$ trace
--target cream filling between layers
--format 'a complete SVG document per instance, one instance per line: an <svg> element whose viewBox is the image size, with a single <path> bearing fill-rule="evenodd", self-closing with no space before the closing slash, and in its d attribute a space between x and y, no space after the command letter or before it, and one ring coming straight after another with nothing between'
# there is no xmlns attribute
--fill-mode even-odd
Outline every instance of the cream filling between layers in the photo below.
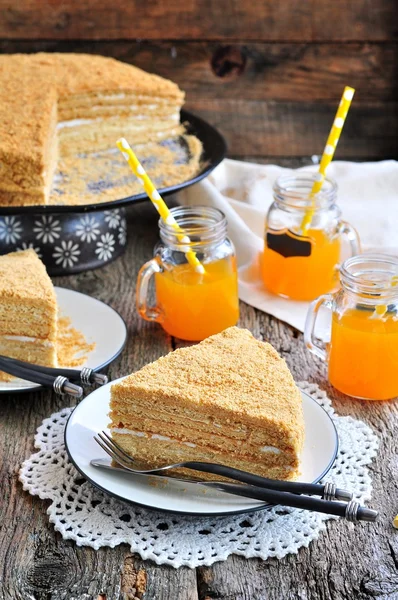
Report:
<svg viewBox="0 0 398 600"><path fill-rule="evenodd" d="M261 448L265 448L264 453L268 452L267 448L276 448L273 454L296 452L290 444L279 440L275 434L265 433L263 430L232 421L221 424L209 415L197 415L180 408L179 414L174 410L168 410L166 406L162 406L162 411L151 408L151 421L156 421L157 429L161 427L183 427L183 423L189 423L193 435L197 435L198 440L204 435L205 437L211 434L213 443L224 445L225 441L240 445L245 444L248 451L251 450L254 455ZM120 406L115 410L111 410L110 415L114 425L120 424L127 428L136 423L138 428L145 430L151 429L144 410L134 406L134 413L125 410L126 406Z"/></svg>
<svg viewBox="0 0 398 600"><path fill-rule="evenodd" d="M42 340L44 339L34 337L18 335L0 335L0 344L2 340L13 341L26 343L37 343L45 347L55 347L55 344L47 340Z"/></svg>
<svg viewBox="0 0 398 600"><path fill-rule="evenodd" d="M224 464L263 476L279 479L291 479L294 474L298 475L299 464L294 464L288 460L288 456L284 461L285 455L277 456L271 453L264 454L257 452L255 457L247 457L238 449L232 449L222 452L216 452L211 449L199 444L196 448L190 448L183 446L179 443L151 439L150 435L125 435L114 432L113 437L128 454L137 458L141 464L146 465L151 468L155 462L159 463L175 463L184 460L215 462ZM216 479L220 476L201 474L202 479ZM189 475L189 471L180 470L181 474ZM140 428L136 430L132 428L136 433L141 434ZM126 429L124 425L118 429Z"/></svg>
<svg viewBox="0 0 398 600"><path fill-rule="evenodd" d="M115 433L125 435L132 435L138 437L146 437L151 439L155 439L160 441L164 441L183 444L190 447L195 448L196 444L189 442L184 442L179 440L173 439L169 437L158 434L147 434L143 432L139 431L132 430L127 428L111 428L111 433ZM272 446L263 446L258 449L262 453L281 454L282 452L279 448Z"/></svg>
<svg viewBox="0 0 398 600"><path fill-rule="evenodd" d="M77 118L58 122L57 126L57 130L73 127L81 127L81 126L98 122L105 122L118 117L118 114L106 117L84 118ZM163 115L157 120L166 122L171 121L179 124L179 111L168 115ZM152 115L138 114L133 114L126 117L130 120L144 120L153 119ZM98 110L104 107L98 106L96 107L92 107L92 110ZM138 108L137 106L129 106L128 109L132 110ZM153 110L157 107L155 105L149 109ZM117 112L117 107L115 107L115 112Z"/></svg>
<svg viewBox="0 0 398 600"><path fill-rule="evenodd" d="M48 341L49 340L43 340L40 338L31 337L27 335L2 335L1 337L6 340L14 340L17 342L39 342L43 344L43 346L54 346L54 344L53 343Z"/></svg>
<svg viewBox="0 0 398 600"><path fill-rule="evenodd" d="M93 103L93 99L98 101L100 106L112 106L114 102L118 103L119 100L127 100L127 102L135 102L140 106L149 106L153 108L170 104L181 106L184 101L183 97L167 96L157 96L155 104L153 101L148 103L148 101L153 100L154 95L149 95L130 93L124 93L106 94L96 93L94 94L74 94L60 99L59 103L61 110L65 107L73 106L92 105Z"/></svg>
<svg viewBox="0 0 398 600"><path fill-rule="evenodd" d="M195 448L196 444L189 442L184 442L177 440L173 439L169 437L158 434L152 434L152 435L144 433L145 432L136 431L124 428L111 428L111 433L114 433L128 435L132 435L138 437L144 437L157 440L183 444L189 447Z"/></svg>

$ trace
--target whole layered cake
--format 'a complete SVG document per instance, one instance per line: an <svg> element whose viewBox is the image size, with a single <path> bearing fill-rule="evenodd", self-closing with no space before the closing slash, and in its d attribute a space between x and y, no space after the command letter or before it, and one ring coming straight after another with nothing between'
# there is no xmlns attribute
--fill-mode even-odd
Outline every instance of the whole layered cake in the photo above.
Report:
<svg viewBox="0 0 398 600"><path fill-rule="evenodd" d="M160 185L169 185L180 182L197 171L201 149L201 143L192 136L184 136L189 156L188 164L179 168L167 157L171 150L161 143L185 135L184 126L180 124L180 110L184 100L184 94L175 83L113 59L100 56L80 54L31 54L0 55L0 205L25 205L48 204L52 193L55 194L55 202L78 203L81 195L87 192L86 187L92 184L95 200L115 183L104 178L104 170L111 171L114 158L101 159L101 152L114 148L116 140L124 135L130 144L140 149L140 156L152 158L155 163L151 172L160 176ZM119 180L116 184L116 191L134 193ZM88 179L84 188L79 182L83 181L87 170L92 170L92 180ZM60 160L61 165L58 181L53 179ZM89 161L81 159L86 153L95 154ZM102 179L94 182L97 172L102 174Z"/></svg>
<svg viewBox="0 0 398 600"><path fill-rule="evenodd" d="M269 477L283 479L294 479L300 472L300 458L304 437L304 425L301 395L284 361L270 344L256 340L249 331L233 327L208 338L197 345L177 350L144 367L111 387L111 436L133 457L148 468L188 460L195 460L221 463Z"/></svg>

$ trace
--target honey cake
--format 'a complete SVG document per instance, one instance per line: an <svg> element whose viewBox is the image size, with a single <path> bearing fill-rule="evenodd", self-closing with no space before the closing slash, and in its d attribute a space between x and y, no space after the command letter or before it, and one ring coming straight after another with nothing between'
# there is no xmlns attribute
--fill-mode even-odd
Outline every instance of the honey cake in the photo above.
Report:
<svg viewBox="0 0 398 600"><path fill-rule="evenodd" d="M301 453L304 437L304 425L301 395L285 362L270 344L256 340L248 330L233 327L208 338L197 345L176 350L114 384L111 389L110 429L113 438L132 456L148 467L189 460L217 462L272 478L293 479L299 474Z"/></svg>
<svg viewBox="0 0 398 600"><path fill-rule="evenodd" d="M57 322L58 312L56 296L51 280L47 273L44 265L32 248L24 251L10 253L6 255L0 256L0 354L33 363L53 367L57 366Z"/></svg>
<svg viewBox="0 0 398 600"><path fill-rule="evenodd" d="M185 129L180 123L180 110L184 100L184 94L175 83L114 59L93 55L79 54L39 53L30 55L22 54L0 55L0 162L2 167L0 177L0 205L23 205L48 204L53 177L59 157L96 150L114 149L116 139L125 136L133 146L157 142L184 133Z"/></svg>

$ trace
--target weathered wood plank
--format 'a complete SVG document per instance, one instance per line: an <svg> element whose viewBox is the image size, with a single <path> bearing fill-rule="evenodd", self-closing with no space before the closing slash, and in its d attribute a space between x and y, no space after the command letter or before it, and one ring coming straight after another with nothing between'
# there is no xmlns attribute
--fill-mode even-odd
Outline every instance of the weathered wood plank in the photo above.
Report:
<svg viewBox="0 0 398 600"><path fill-rule="evenodd" d="M1 42L0 51L11 52L25 50L71 50L95 52L113 56L175 80L187 93L186 107L209 121L225 135L231 156L249 155L254 157L279 156L301 156L321 153L344 85L349 83L358 89L337 152L337 158L375 158L396 157L398 153L398 116L396 72L398 61L398 44L307 45L303 44L254 44L231 46L226 54L218 54L217 45L205 43L187 43L131 44L124 42L98 43L36 42ZM243 60L243 72L239 74L239 60ZM226 75L220 78L214 71Z"/></svg>
<svg viewBox="0 0 398 600"><path fill-rule="evenodd" d="M210 122L221 131L227 141L229 155L238 157L244 155L264 157L268 156L283 157L318 154L322 153L336 110L336 103L332 104L288 102L248 101L239 98L223 101L202 99L193 97L187 100L187 108ZM337 159L354 157L361 158L371 157L377 159L398 156L398 103L392 102L384 104L378 103L360 105L353 103L346 121L336 154Z"/></svg>
<svg viewBox="0 0 398 600"><path fill-rule="evenodd" d="M6 53L44 51L93 53L113 57L175 81L186 91L188 101L195 96L205 100L226 100L239 98L254 101L337 102L340 92L348 83L356 89L355 106L375 101L382 102L397 100L398 84L395 76L398 63L398 43L352 43L346 44L310 43L257 43L221 44L210 42L139 42L113 41L109 42L75 41L4 41L0 42L0 52Z"/></svg>
<svg viewBox="0 0 398 600"><path fill-rule="evenodd" d="M332 4L326 0L311 1L287 0L278 3L271 0L261 0L251 3L228 0L177 0L144 2L115 0L111 2L92 0L68 0L44 3L40 0L20 0L17 4L11 0L0 0L0 37L8 38L79 39L214 39L246 39L267 41L348 40L366 40L383 41L397 38L395 1L369 2L365 0L335 0Z"/></svg>
<svg viewBox="0 0 398 600"><path fill-rule="evenodd" d="M148 561L143 561L139 558L134 558L134 565L135 569L145 569L147 581L145 594L143 596L143 600L199 600L198 596L196 576L196 571L183 566L177 570L173 567L156 565ZM128 596L122 600L137 600L133 597L129 598ZM138 596L139 600L142 597Z"/></svg>

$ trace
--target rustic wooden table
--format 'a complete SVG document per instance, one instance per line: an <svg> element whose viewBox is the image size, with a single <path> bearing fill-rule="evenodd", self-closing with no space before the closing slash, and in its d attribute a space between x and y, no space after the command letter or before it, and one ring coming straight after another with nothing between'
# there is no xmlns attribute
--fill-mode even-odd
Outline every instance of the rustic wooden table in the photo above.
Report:
<svg viewBox="0 0 398 600"><path fill-rule="evenodd" d="M72 401L67 397L58 397L48 391L0 397L0 477L2 492L0 503L0 558L1 582L0 599L5 600L98 600L134 599L155 600L245 600L307 600L398 599L398 532L391 527L391 519L398 511L397 448L398 406L396 402L372 403L353 401L339 395L327 385L324 367L305 350L301 334L277 320L242 303L240 325L249 328L257 338L270 341L286 360L296 380L314 380L328 391L339 414L358 416L371 425L380 438L380 450L371 467L374 487L372 506L381 510L377 524L358 524L354 526L343 521L329 523L326 530L310 547L282 560L247 560L233 555L225 562L194 570L155 565L131 554L127 545L95 551L64 541L49 523L46 513L47 503L24 492L18 480L18 470L21 463L33 451L33 434L43 419ZM134 304L135 280L139 266L150 258L157 235L157 217L151 205L145 203L131 208L129 214L129 244L125 255L106 268L71 277L59 278L55 283L91 295L107 303L119 311L128 324L129 338L122 356L111 366L109 373L112 379L137 369L175 348L178 342L165 335L161 329L138 318ZM137 588L146 590L143 595Z"/></svg>

